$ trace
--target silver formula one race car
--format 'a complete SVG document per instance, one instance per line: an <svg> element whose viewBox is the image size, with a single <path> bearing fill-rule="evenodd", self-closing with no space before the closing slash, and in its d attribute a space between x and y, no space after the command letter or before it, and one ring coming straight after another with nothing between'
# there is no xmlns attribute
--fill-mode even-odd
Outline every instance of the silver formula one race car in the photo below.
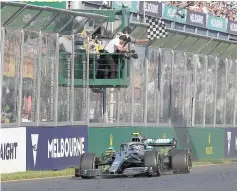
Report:
<svg viewBox="0 0 237 191"><path fill-rule="evenodd" d="M120 151L111 154L106 156L98 157L93 153L84 153L81 157L80 163L80 167L75 169L75 176L77 177L81 176L83 178L94 178L99 176L104 178L108 177L135 176L161 176L164 172L183 173L189 173L192 167L192 157L190 149L177 149L177 140L173 138L174 139L147 139L142 136L141 133L132 133L133 137L131 142L123 143L120 146ZM107 165L109 167L104 169L100 167Z"/></svg>

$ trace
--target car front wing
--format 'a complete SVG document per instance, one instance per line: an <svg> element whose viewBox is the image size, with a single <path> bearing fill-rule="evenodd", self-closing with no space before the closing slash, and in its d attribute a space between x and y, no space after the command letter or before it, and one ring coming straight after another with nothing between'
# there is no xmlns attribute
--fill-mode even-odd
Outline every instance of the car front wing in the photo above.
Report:
<svg viewBox="0 0 237 191"><path fill-rule="evenodd" d="M151 167L131 167L133 168L128 168L124 169L123 173L120 174L116 173L111 173L105 170L101 169L88 169L80 171L78 170L80 169L75 169L75 175L79 176L79 172L81 177L82 176L85 178L93 178L97 177L108 178L112 178L133 176L151 175L153 174L153 171Z"/></svg>

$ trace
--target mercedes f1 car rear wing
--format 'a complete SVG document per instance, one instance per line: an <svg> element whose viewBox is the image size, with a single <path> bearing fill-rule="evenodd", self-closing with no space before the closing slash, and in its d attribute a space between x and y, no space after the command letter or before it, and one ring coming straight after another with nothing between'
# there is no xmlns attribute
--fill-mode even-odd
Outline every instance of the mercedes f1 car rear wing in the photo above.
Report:
<svg viewBox="0 0 237 191"><path fill-rule="evenodd" d="M177 140L174 138L170 139L172 138L165 138L161 139L145 139L147 140L143 142L145 143L149 146L158 147L172 147L176 148L177 146Z"/></svg>
<svg viewBox="0 0 237 191"><path fill-rule="evenodd" d="M137 132L130 134L133 136L132 141L135 142L143 142L149 146L158 147L172 147L176 148L177 146L177 140L174 138L168 138L152 139L148 139L141 135L143 134L139 132Z"/></svg>

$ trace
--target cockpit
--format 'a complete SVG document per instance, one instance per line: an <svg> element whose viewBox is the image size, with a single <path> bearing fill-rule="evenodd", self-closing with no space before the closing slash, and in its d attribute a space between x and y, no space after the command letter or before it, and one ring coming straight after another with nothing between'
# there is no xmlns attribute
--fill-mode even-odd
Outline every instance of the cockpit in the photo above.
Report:
<svg viewBox="0 0 237 191"><path fill-rule="evenodd" d="M145 150L146 149L145 145L141 144L131 144L130 146L130 150Z"/></svg>
<svg viewBox="0 0 237 191"><path fill-rule="evenodd" d="M121 151L127 151L142 150L146 150L146 145L137 143L133 143L135 144L121 144L121 149L120 147Z"/></svg>

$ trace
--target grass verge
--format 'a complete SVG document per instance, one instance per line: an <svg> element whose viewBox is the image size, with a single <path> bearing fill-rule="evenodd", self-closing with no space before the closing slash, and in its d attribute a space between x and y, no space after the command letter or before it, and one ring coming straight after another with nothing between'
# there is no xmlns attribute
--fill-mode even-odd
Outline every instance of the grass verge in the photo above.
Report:
<svg viewBox="0 0 237 191"><path fill-rule="evenodd" d="M32 179L43 178L56 177L69 176L73 176L74 174L74 168L68 168L68 169L56 171L30 171L14 173L6 174L2 174L1 177L1 181L11 181L15 180ZM193 166L211 165L214 164L226 164L237 163L237 159L233 159L235 160L221 160L207 161L203 161L193 162Z"/></svg>
<svg viewBox="0 0 237 191"><path fill-rule="evenodd" d="M21 172L5 174L1 174L1 181L8 181L17 180L30 179L43 178L54 177L67 176L74 175L74 168L69 168L67 169L55 171L31 171Z"/></svg>

